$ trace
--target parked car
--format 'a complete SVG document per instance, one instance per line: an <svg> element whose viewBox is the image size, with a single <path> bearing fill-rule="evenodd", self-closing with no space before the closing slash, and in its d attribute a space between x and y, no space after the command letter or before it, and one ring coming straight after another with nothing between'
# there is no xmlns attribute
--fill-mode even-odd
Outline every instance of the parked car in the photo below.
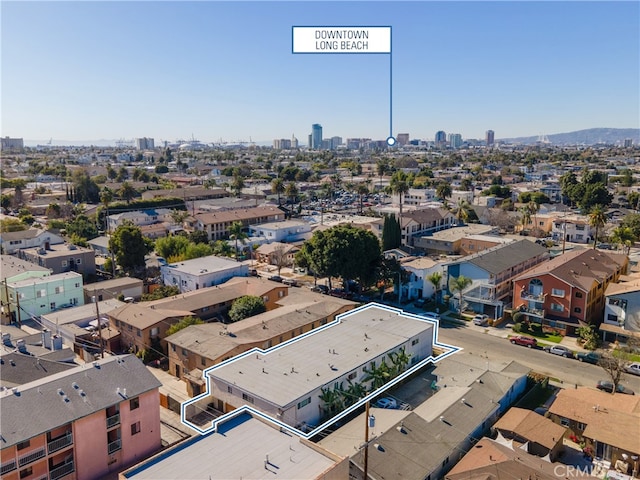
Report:
<svg viewBox="0 0 640 480"><path fill-rule="evenodd" d="M629 365L625 368L626 372L635 375L639 375L640 377L640 362L634 362Z"/></svg>
<svg viewBox="0 0 640 480"><path fill-rule="evenodd" d="M422 298L415 301L414 304L415 307L422 308L426 305L427 301L426 299Z"/></svg>
<svg viewBox="0 0 640 480"><path fill-rule="evenodd" d="M478 314L473 317L473 321L474 325L476 325L483 326L488 324L489 319L488 315L482 314Z"/></svg>
<svg viewBox="0 0 640 480"><path fill-rule="evenodd" d="M533 348L537 347L537 341L535 338L524 336L515 336L510 338L510 341L512 344L525 346L529 348Z"/></svg>
<svg viewBox="0 0 640 480"><path fill-rule="evenodd" d="M601 380L597 382L596 388L597 388L608 393L612 393L613 389L613 383L609 381L605 380ZM635 392L627 387L623 386L622 384L618 384L616 388L616 393L619 393L631 395L635 395Z"/></svg>
<svg viewBox="0 0 640 480"><path fill-rule="evenodd" d="M420 315L429 319L436 320L440 320L441 318L439 314L434 312L425 312Z"/></svg>
<svg viewBox="0 0 640 480"><path fill-rule="evenodd" d="M325 285L317 285L311 288L312 293L313 292L326 294L329 292L329 288Z"/></svg>
<svg viewBox="0 0 640 480"><path fill-rule="evenodd" d="M282 283L289 286L298 287L300 286L297 280L295 279L287 278L282 281Z"/></svg>
<svg viewBox="0 0 640 480"><path fill-rule="evenodd" d="M281 283L283 282L283 278L281 276L277 275L273 275L273 276L268 277L268 281L269 280Z"/></svg>
<svg viewBox="0 0 640 480"><path fill-rule="evenodd" d="M573 354L571 350L566 347L559 345L555 345L551 346L545 346L543 351L553 354L561 356L568 358L573 358Z"/></svg>
<svg viewBox="0 0 640 480"><path fill-rule="evenodd" d="M399 408L395 399L390 397L384 397L379 399L375 402L375 406L379 408L390 409L394 409Z"/></svg>
<svg viewBox="0 0 640 480"><path fill-rule="evenodd" d="M592 352L580 352L576 354L576 356L577 360L581 362L585 362L593 364L598 364L601 358L601 357L598 353Z"/></svg>

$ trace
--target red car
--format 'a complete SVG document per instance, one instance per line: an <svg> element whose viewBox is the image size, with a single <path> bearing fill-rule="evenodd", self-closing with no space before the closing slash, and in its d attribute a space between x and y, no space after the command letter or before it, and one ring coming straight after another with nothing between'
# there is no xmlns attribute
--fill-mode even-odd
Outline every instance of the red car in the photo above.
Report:
<svg viewBox="0 0 640 480"><path fill-rule="evenodd" d="M537 340L534 338L523 336L516 336L510 338L510 343L520 345L524 346L528 346L526 347L531 348L537 347Z"/></svg>

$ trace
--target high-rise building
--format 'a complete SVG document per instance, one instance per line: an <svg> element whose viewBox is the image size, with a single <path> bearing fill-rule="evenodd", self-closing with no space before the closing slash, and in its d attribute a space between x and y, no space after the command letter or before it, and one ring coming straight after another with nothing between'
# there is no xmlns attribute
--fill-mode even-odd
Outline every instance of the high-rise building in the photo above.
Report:
<svg viewBox="0 0 640 480"><path fill-rule="evenodd" d="M457 133L453 134L449 134L449 143L451 148L455 149L459 148L462 144L462 135Z"/></svg>
<svg viewBox="0 0 640 480"><path fill-rule="evenodd" d="M11 138L7 136L0 139L1 143L1 150L23 150L24 146L23 138Z"/></svg>
<svg viewBox="0 0 640 480"><path fill-rule="evenodd" d="M299 143L297 137L296 139L295 134L292 134L291 143L291 147L292 149L296 149L299 147Z"/></svg>
<svg viewBox="0 0 640 480"><path fill-rule="evenodd" d="M633 140L629 138L624 140L624 148L628 148L632 147L633 143Z"/></svg>
<svg viewBox="0 0 640 480"><path fill-rule="evenodd" d="M137 138L136 141L136 146L138 150L150 150L154 149L154 139L152 138L142 137L144 138Z"/></svg>
<svg viewBox="0 0 640 480"><path fill-rule="evenodd" d="M322 146L323 133L322 132L322 126L319 124L312 124L311 143L311 148L316 149L320 149Z"/></svg>
<svg viewBox="0 0 640 480"><path fill-rule="evenodd" d="M495 135L493 130L487 130L485 136L485 141L487 146L493 146L494 144L494 135Z"/></svg>
<svg viewBox="0 0 640 480"><path fill-rule="evenodd" d="M273 148L276 149L283 149L288 150L286 149L291 149L291 140L287 139L274 139L273 144Z"/></svg>
<svg viewBox="0 0 640 480"><path fill-rule="evenodd" d="M446 145L447 140L447 136L445 131L437 131L435 135L435 143L436 147L442 147Z"/></svg>
<svg viewBox="0 0 640 480"><path fill-rule="evenodd" d="M330 138L330 149L335 149L342 145L342 137L336 136Z"/></svg>
<svg viewBox="0 0 640 480"><path fill-rule="evenodd" d="M399 146L403 146L409 144L410 136L408 133L398 133L396 139Z"/></svg>

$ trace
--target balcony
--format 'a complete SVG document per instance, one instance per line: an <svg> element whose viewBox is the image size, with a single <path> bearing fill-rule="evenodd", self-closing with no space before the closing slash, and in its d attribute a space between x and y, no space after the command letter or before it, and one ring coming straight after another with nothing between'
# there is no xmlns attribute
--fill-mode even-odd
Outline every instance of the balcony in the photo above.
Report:
<svg viewBox="0 0 640 480"><path fill-rule="evenodd" d="M531 300L539 302L544 302L545 300L545 294L537 295L534 294L526 291L521 291L520 295L521 299L526 300Z"/></svg>
<svg viewBox="0 0 640 480"><path fill-rule="evenodd" d="M16 469L17 468L17 464L15 459L11 460L4 463L0 466L0 475L3 475L12 471Z"/></svg>
<svg viewBox="0 0 640 480"><path fill-rule="evenodd" d="M530 308L525 306L521 306L519 310L519 311L528 315L537 317L543 319L545 318L545 311L541 309Z"/></svg>
<svg viewBox="0 0 640 480"><path fill-rule="evenodd" d="M119 413L117 413L112 416L108 417L107 417L106 421L107 429L109 429L115 426L120 424L120 417Z"/></svg>
<svg viewBox="0 0 640 480"><path fill-rule="evenodd" d="M50 471L49 480L57 480L75 471L74 461L71 461L53 469Z"/></svg>
<svg viewBox="0 0 640 480"><path fill-rule="evenodd" d="M37 449L19 457L18 462L19 467L22 467L26 465L42 458L46 456L46 453L44 447L43 448Z"/></svg>
<svg viewBox="0 0 640 480"><path fill-rule="evenodd" d="M48 442L48 450L49 454L51 454L73 444L73 436L72 432L69 432L64 435Z"/></svg>
<svg viewBox="0 0 640 480"><path fill-rule="evenodd" d="M108 444L108 454L112 454L117 451L121 449L121 439L118 439Z"/></svg>

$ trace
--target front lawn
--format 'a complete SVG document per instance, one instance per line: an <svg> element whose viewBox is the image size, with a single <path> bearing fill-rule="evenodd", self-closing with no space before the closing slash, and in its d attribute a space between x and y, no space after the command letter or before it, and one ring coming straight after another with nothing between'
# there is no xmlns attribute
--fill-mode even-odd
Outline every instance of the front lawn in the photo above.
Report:
<svg viewBox="0 0 640 480"><path fill-rule="evenodd" d="M532 324L516 323L512 328L515 333L534 337L539 340L546 341L552 343L560 343L563 338L563 336L555 332L545 332L540 325L536 324Z"/></svg>

